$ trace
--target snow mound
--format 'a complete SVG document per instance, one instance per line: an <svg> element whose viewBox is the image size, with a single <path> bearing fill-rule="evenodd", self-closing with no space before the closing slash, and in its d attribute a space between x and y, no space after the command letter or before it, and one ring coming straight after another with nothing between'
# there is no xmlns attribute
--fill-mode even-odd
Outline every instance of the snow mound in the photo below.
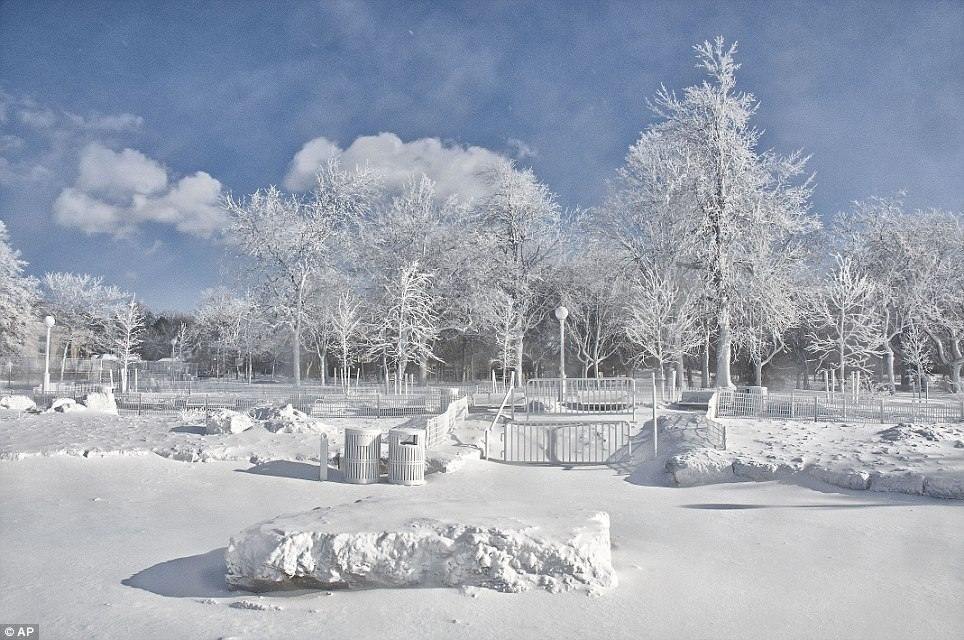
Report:
<svg viewBox="0 0 964 640"><path fill-rule="evenodd" d="M118 415L118 410L117 405L112 392L93 392L85 395L82 403L90 410L103 412Z"/></svg>
<svg viewBox="0 0 964 640"><path fill-rule="evenodd" d="M78 411L83 411L88 408L72 398L59 398L52 401L48 412L66 413Z"/></svg>
<svg viewBox="0 0 964 640"><path fill-rule="evenodd" d="M11 395L0 398L0 407L11 410L24 411L35 409L36 405L32 399L23 395Z"/></svg>
<svg viewBox="0 0 964 640"><path fill-rule="evenodd" d="M226 409L216 409L208 412L206 417L205 428L207 434L212 435L216 434L239 433L250 429L254 424L253 420L246 414Z"/></svg>
<svg viewBox="0 0 964 640"><path fill-rule="evenodd" d="M905 423L901 423L879 432L880 438L885 441L908 444L913 443L919 444L952 439L962 436L962 430L949 424L934 424L928 425Z"/></svg>
<svg viewBox="0 0 964 640"><path fill-rule="evenodd" d="M616 575L612 565L608 513L579 510L566 514L545 510L537 515L530 504L501 502L497 507L451 501L409 501L368 498L353 503L280 517L250 527L231 539L226 551L227 581L233 587L256 591L280 589L394 587L483 587L513 593L539 587L551 592L580 589L598 593L616 585Z"/></svg>
<svg viewBox="0 0 964 640"><path fill-rule="evenodd" d="M734 474L732 457L715 449L705 448L697 448L670 457L666 462L665 469L672 477L673 481L680 486L691 486L705 484L732 482L738 479Z"/></svg>
<svg viewBox="0 0 964 640"><path fill-rule="evenodd" d="M263 422L264 428L271 432L278 433L326 433L333 432L334 428L327 425L294 408L290 403L283 408L263 407L252 410L251 414L253 418Z"/></svg>

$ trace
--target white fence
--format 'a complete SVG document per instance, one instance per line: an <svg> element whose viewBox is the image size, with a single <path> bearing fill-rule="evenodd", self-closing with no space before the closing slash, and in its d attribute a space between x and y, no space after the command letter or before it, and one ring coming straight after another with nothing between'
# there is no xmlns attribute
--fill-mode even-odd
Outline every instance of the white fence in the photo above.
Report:
<svg viewBox="0 0 964 640"><path fill-rule="evenodd" d="M564 380L557 378L528 379L525 388L525 415L558 414L634 414L636 403L636 385L634 380L629 378L568 378Z"/></svg>
<svg viewBox="0 0 964 640"><path fill-rule="evenodd" d="M502 439L502 461L516 463L568 465L613 463L626 458L632 454L631 432L633 428L627 420L566 423L507 423L503 426Z"/></svg>
<svg viewBox="0 0 964 640"><path fill-rule="evenodd" d="M430 449L446 443L451 432L466 419L468 411L468 399L463 397L449 403L447 409L439 415L428 419L425 429L426 433L426 448Z"/></svg>
<svg viewBox="0 0 964 640"><path fill-rule="evenodd" d="M894 422L955 422L964 421L964 402L905 399L887 399L867 397L856 399L848 394L840 393L830 397L808 394L804 395L768 393L764 394L727 391L720 391L717 397L716 415L720 417L750 417L796 419L807 419L815 421L841 421L889 423Z"/></svg>

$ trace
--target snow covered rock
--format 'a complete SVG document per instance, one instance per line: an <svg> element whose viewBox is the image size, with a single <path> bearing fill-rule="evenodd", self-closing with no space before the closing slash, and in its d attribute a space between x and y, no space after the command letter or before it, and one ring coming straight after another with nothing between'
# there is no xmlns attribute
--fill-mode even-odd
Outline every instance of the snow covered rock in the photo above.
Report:
<svg viewBox="0 0 964 640"><path fill-rule="evenodd" d="M715 449L705 448L696 448L671 457L666 461L665 469L671 476L676 485L683 486L729 482L738 480L733 471L733 461L728 455Z"/></svg>
<svg viewBox="0 0 964 640"><path fill-rule="evenodd" d="M118 411L116 402L112 392L94 392L86 394L82 402L89 410L98 411L117 415Z"/></svg>
<svg viewBox="0 0 964 640"><path fill-rule="evenodd" d="M773 462L759 460L751 458L741 458L733 462L732 468L733 474L740 478L743 478L759 482L771 480L780 475L782 470L780 466Z"/></svg>
<svg viewBox="0 0 964 640"><path fill-rule="evenodd" d="M518 592L537 587L553 592L582 588L596 593L615 586L617 579L612 565L608 513L582 510L561 514L557 511L533 509L532 505L505 501L495 505L449 501L414 501L367 498L354 503L283 516L252 526L231 539L226 552L227 582L234 587L258 591L277 589L395 587L484 587L506 592Z"/></svg>
<svg viewBox="0 0 964 640"><path fill-rule="evenodd" d="M19 411L25 411L35 409L36 405L34 401L27 396L21 395L11 395L0 398L0 407L7 409Z"/></svg>
<svg viewBox="0 0 964 640"><path fill-rule="evenodd" d="M52 412L65 413L77 411L83 411L88 408L82 404L78 403L72 398L58 398L52 402L48 412Z"/></svg>
<svg viewBox="0 0 964 640"><path fill-rule="evenodd" d="M251 413L254 418L263 422L264 427L269 431L276 433L314 433L331 432L332 428L294 408L290 403L283 408L265 407L254 409Z"/></svg>
<svg viewBox="0 0 964 640"><path fill-rule="evenodd" d="M251 428L254 424L253 420L246 414L226 409L216 409L208 412L206 419L205 428L207 434L211 435L216 434L235 433L239 433Z"/></svg>

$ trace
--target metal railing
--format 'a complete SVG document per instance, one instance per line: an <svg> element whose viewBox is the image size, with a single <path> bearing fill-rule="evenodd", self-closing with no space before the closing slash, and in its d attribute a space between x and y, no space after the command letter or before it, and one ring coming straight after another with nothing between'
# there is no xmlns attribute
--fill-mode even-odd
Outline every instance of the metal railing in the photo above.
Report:
<svg viewBox="0 0 964 640"><path fill-rule="evenodd" d="M526 416L544 414L633 414L635 420L635 410L637 401L635 380L628 378L574 378L562 380L558 378L539 378L527 380L525 388L525 408Z"/></svg>
<svg viewBox="0 0 964 640"><path fill-rule="evenodd" d="M724 390L719 392L717 399L716 415L720 417L749 417L795 419L807 419L815 421L892 422L964 422L964 402L905 399L887 399L868 397L856 398L844 392L831 397L809 394L744 393Z"/></svg>
<svg viewBox="0 0 964 640"><path fill-rule="evenodd" d="M632 453L632 426L627 420L565 423L523 423L509 422L504 425L502 435L502 461L514 463L570 465L613 463L628 458Z"/></svg>

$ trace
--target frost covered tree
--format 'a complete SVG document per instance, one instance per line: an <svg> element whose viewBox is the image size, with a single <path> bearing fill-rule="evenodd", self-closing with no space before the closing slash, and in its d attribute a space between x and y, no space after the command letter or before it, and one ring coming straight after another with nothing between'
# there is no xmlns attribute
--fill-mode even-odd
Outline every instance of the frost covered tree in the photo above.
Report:
<svg viewBox="0 0 964 640"><path fill-rule="evenodd" d="M660 121L648 128L630 150L618 179L617 210L642 220L623 231L622 245L632 246L632 234L654 217L673 217L674 223L661 229L673 235L677 255L699 274L708 309L712 310L717 362L717 386L731 386L730 365L732 354L734 305L749 274L743 259L747 251L758 243L760 237L788 241L817 227L817 220L808 211L810 181L802 178L806 160L798 152L787 156L757 150L760 132L749 123L758 106L752 94L736 91L736 46L725 47L722 37L695 47L699 66L710 76L706 82L685 89L681 96L663 89L658 93L652 107Z"/></svg>
<svg viewBox="0 0 964 640"><path fill-rule="evenodd" d="M511 160L494 164L485 173L489 194L478 203L475 222L479 231L478 241L484 247L490 296L481 302L488 311L489 325L496 324L509 328L502 335L515 343L512 348L517 380L522 380L525 336L537 326L545 314L547 307L544 303L544 283L560 238L560 208L547 186L539 182L530 169L520 169ZM501 313L511 313L511 318L502 318L492 314L496 309Z"/></svg>
<svg viewBox="0 0 964 640"><path fill-rule="evenodd" d="M308 295L316 280L329 263L335 240L340 230L366 213L370 208L376 194L376 177L368 168L342 169L334 160L322 167L317 177L316 186L309 198L285 194L273 187L257 191L247 198L235 199L230 196L225 200L225 207L231 219L231 233L239 249L254 261L259 295L272 310L281 323L291 331L292 363L295 384L301 384L301 353L305 327L312 319L308 317Z"/></svg>
<svg viewBox="0 0 964 640"><path fill-rule="evenodd" d="M647 267L642 273L632 292L627 324L625 329L628 340L640 350L639 360L654 362L661 379L668 365L682 362L685 357L691 354L702 344L703 338L700 330L696 299L692 292L680 286L669 277Z"/></svg>
<svg viewBox="0 0 964 640"><path fill-rule="evenodd" d="M899 339L903 361L913 369L918 384L931 369L933 362L931 356L931 340L918 322L911 321Z"/></svg>
<svg viewBox="0 0 964 640"><path fill-rule="evenodd" d="M438 333L438 317L435 311L437 304L431 293L431 276L420 269L416 261L402 268L392 279L383 282L382 295L376 306L376 321L371 329L369 354L381 357L387 381L389 363L394 365L397 392L404 377L409 363L427 361L434 359L433 345Z"/></svg>
<svg viewBox="0 0 964 640"><path fill-rule="evenodd" d="M34 305L37 299L37 281L23 273L27 263L20 258L20 253L12 248L9 243L9 237L5 224L0 220L0 355L8 355L20 352L26 339L33 316Z"/></svg>
<svg viewBox="0 0 964 640"><path fill-rule="evenodd" d="M362 301L352 291L342 291L331 315L332 349L339 364L343 383L350 378L350 368L360 354L364 338L364 317Z"/></svg>
<svg viewBox="0 0 964 640"><path fill-rule="evenodd" d="M569 311L568 330L577 360L583 364L582 376L587 378L591 369L595 377L600 377L600 365L617 352L624 340L626 302L630 289L625 267L618 255L609 245L590 240L581 235L571 241L567 260L558 277L560 281L560 296Z"/></svg>
<svg viewBox="0 0 964 640"><path fill-rule="evenodd" d="M896 343L910 322L919 314L924 303L921 297L932 265L927 255L931 250L921 246L918 234L921 230L921 217L905 213L899 196L892 198L872 198L854 203L853 209L837 217L833 238L839 243L842 252L853 260L856 267L872 281L876 291L885 382L892 391L896 387L895 352Z"/></svg>
<svg viewBox="0 0 964 640"><path fill-rule="evenodd" d="M869 278L858 270L851 259L837 255L835 267L819 290L814 292L810 300L809 317L811 331L807 348L818 356L821 365L829 362L835 365L841 387L845 384L848 371L853 370L868 372L868 362L882 353L878 294Z"/></svg>
<svg viewBox="0 0 964 640"><path fill-rule="evenodd" d="M67 359L71 349L80 354L90 353L98 346L104 344L104 336L109 334L109 329L115 318L117 311L124 307L131 296L114 286L104 284L102 278L84 274L62 273L46 273L41 281L42 305L46 312L54 316L63 338L63 350L61 359L60 380L64 378Z"/></svg>
<svg viewBox="0 0 964 640"><path fill-rule="evenodd" d="M439 332L446 331L452 334L464 334L474 329L478 322L476 310L477 299L473 294L478 288L479 261L474 259L479 251L472 245L475 231L471 226L468 207L456 197L440 198L432 181L424 175L410 180L401 191L378 206L373 215L359 225L357 258L370 286L394 279L399 272L417 261L420 270L430 276L430 293L437 306L433 312L439 319ZM419 360L420 377L424 380L427 374L428 360Z"/></svg>
<svg viewBox="0 0 964 640"><path fill-rule="evenodd" d="M115 312L114 324L116 328L114 342L114 353L120 362L121 370L121 392L126 393L128 389L129 373L131 365L141 359L139 353L144 327L144 313L132 295L128 304Z"/></svg>

